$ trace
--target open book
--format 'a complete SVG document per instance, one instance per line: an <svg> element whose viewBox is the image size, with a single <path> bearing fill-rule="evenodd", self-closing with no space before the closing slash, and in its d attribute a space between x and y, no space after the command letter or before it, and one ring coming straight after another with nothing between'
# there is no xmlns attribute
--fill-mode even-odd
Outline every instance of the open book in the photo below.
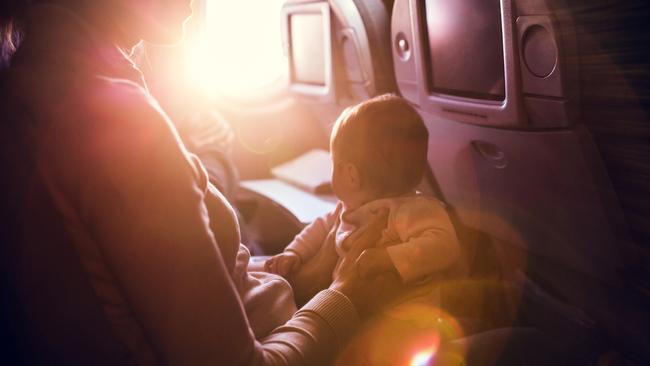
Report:
<svg viewBox="0 0 650 366"><path fill-rule="evenodd" d="M320 194L331 192L331 176L332 164L329 152L321 149L314 149L296 158L271 169L271 173L277 178L311 192Z"/></svg>

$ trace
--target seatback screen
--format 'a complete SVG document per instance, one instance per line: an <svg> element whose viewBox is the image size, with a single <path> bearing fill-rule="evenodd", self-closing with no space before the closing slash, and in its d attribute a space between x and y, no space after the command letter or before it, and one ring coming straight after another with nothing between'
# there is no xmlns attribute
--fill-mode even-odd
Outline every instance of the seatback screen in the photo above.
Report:
<svg viewBox="0 0 650 366"><path fill-rule="evenodd" d="M427 61L429 88L431 92L478 99L504 100L505 96L503 46L500 0L428 0L425 2L426 30L429 51L424 54L429 57Z"/></svg>
<svg viewBox="0 0 650 366"><path fill-rule="evenodd" d="M324 27L322 14L318 13L291 14L289 19L290 33L290 58L293 82L315 85L325 86L325 72Z"/></svg>

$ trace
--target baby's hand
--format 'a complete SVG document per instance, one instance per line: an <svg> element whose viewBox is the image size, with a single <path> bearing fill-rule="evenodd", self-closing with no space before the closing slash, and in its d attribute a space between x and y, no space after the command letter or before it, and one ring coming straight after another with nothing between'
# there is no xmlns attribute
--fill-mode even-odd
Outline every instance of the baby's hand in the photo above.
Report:
<svg viewBox="0 0 650 366"><path fill-rule="evenodd" d="M288 252L284 252L274 256L267 260L265 264L265 270L271 273L277 274L283 277L286 277L299 269L302 263L301 258L297 255L299 254L289 251Z"/></svg>
<svg viewBox="0 0 650 366"><path fill-rule="evenodd" d="M386 272L396 272L396 268L394 266L386 249L384 248L370 248L363 251L356 262L357 269L359 276L363 279L367 279Z"/></svg>

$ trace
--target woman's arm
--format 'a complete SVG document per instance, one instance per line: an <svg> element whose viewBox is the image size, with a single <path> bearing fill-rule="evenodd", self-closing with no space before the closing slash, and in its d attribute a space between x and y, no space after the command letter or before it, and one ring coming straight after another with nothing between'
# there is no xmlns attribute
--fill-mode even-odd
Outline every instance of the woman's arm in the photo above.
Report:
<svg viewBox="0 0 650 366"><path fill-rule="evenodd" d="M106 95L98 94L92 119L94 136L88 144L85 158L88 170L81 185L79 212L102 253L134 315L160 359L169 364L256 365L313 364L323 356L334 354L337 347L357 324L357 314L350 300L339 291L327 290L321 293L296 314L294 318L260 343L255 341L240 300L229 276L211 230L204 199L204 190L199 186L200 174L191 162L166 118L138 87L125 82L106 81ZM341 284L339 290L353 292Z"/></svg>

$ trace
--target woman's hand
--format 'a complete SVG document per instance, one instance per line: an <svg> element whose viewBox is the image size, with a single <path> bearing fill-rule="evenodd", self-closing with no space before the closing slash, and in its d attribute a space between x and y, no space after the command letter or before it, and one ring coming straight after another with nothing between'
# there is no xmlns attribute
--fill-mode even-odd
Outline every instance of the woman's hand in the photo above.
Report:
<svg viewBox="0 0 650 366"><path fill-rule="evenodd" d="M392 272L396 273L397 271L390 257L386 248L370 248L363 251L356 262L359 275L362 279L369 279L380 274L388 272Z"/></svg>
<svg viewBox="0 0 650 366"><path fill-rule="evenodd" d="M377 276L373 278L365 279L360 278L357 266L357 262L364 250L374 247L381 237L381 235L386 226L388 213L384 210L377 215L351 245L349 250L333 273L333 281L330 288L338 291L347 296L361 313L370 306L375 299L375 295L381 291L384 280L383 276Z"/></svg>

